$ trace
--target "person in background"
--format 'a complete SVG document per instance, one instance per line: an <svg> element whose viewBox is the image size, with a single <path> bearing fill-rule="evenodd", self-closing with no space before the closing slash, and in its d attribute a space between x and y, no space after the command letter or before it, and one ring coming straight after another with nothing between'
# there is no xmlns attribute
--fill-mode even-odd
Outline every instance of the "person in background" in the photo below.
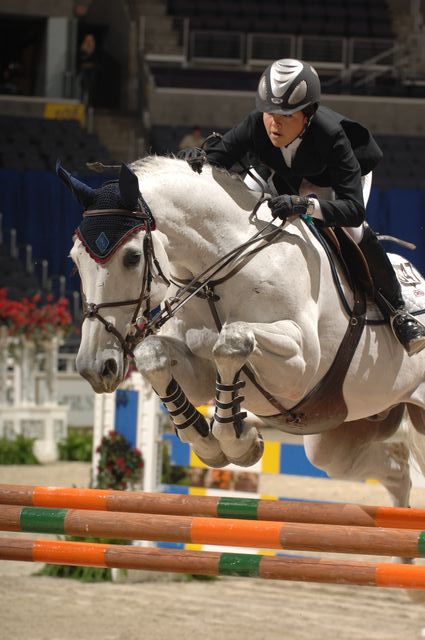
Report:
<svg viewBox="0 0 425 640"><path fill-rule="evenodd" d="M200 147L204 141L200 127L196 125L194 125L189 133L184 136L181 140L179 144L179 149L182 150L186 148Z"/></svg>
<svg viewBox="0 0 425 640"><path fill-rule="evenodd" d="M285 221L291 216L307 214L319 221L320 226L345 227L364 254L374 282L376 301L384 315L389 319L394 334L410 356L425 348L425 326L406 310L400 285L390 261L376 235L365 221L365 206L370 192L372 171L382 157L382 153L370 132L362 125L320 104L321 86L318 74L310 64L294 59L282 59L274 62L265 69L259 81L256 97L256 110L252 112L240 123L203 150L191 149L180 152L179 157L186 159L194 171L201 172L204 162L229 169L248 154L256 157L262 168L259 176L264 176L264 166L272 177L274 189L278 193L267 201L273 216Z"/></svg>
<svg viewBox="0 0 425 640"><path fill-rule="evenodd" d="M96 46L96 41L95 36L91 33L87 33L82 40L79 51L77 67L80 80L82 99L86 106L93 106L95 98L96 86L96 79L98 68L98 52Z"/></svg>

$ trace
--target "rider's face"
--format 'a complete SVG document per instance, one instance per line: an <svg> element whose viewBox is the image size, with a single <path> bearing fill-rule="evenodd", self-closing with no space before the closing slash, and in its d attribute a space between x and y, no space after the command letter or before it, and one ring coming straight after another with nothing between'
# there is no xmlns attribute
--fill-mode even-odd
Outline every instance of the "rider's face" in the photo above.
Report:
<svg viewBox="0 0 425 640"><path fill-rule="evenodd" d="M302 111L299 111L287 116L282 114L268 113L263 113L263 122L268 135L273 145L279 148L281 148L287 145L297 138L302 132L307 122L307 118Z"/></svg>

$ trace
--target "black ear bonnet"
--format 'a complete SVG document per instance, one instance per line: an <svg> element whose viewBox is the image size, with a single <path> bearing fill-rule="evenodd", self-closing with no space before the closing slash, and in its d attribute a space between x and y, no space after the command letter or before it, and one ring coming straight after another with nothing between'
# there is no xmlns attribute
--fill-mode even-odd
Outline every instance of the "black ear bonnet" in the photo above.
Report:
<svg viewBox="0 0 425 640"><path fill-rule="evenodd" d="M139 191L138 181L137 177L129 167L122 165L119 180L108 181L98 188L94 189L83 183L64 170L62 166L58 163L56 172L77 199L85 208L86 212L96 211L96 215L86 215L75 232L90 255L96 262L103 263L108 261L121 245L128 241L130 236L142 230L155 229L155 223L151 210Z"/></svg>

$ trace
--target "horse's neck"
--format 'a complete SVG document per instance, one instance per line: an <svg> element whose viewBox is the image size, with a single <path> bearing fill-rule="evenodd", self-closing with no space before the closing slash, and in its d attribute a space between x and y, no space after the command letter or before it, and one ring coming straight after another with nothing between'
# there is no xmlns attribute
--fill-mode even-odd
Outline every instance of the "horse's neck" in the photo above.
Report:
<svg viewBox="0 0 425 640"><path fill-rule="evenodd" d="M228 189L219 184L208 175L202 176L182 176L187 180L175 180L174 184L153 188L144 195L151 207L159 230L167 238L164 242L169 259L177 275L195 274L215 262L218 258L242 243L257 230L249 224L248 217L256 201L256 196L239 199L235 195L240 187L236 184L234 193L230 194ZM242 185L242 195L245 190ZM238 205L242 202L243 208Z"/></svg>

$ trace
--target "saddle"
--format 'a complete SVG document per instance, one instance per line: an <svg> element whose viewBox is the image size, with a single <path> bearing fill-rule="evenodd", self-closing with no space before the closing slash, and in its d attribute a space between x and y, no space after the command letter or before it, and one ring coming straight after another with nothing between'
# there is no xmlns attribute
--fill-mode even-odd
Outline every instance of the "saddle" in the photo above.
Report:
<svg viewBox="0 0 425 640"><path fill-rule="evenodd" d="M373 280L366 260L361 250L344 228L333 228L314 226L327 244L328 243L344 270L350 286L353 291L355 285L369 297L374 297L374 289ZM332 257L328 255L329 258L332 262Z"/></svg>

